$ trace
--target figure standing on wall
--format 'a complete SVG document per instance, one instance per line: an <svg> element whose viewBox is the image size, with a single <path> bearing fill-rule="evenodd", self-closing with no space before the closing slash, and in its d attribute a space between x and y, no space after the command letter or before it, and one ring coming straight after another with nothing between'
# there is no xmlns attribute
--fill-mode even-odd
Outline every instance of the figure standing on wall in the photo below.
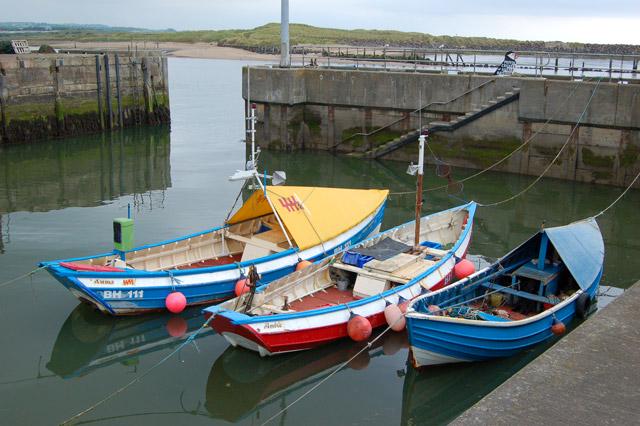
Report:
<svg viewBox="0 0 640 426"><path fill-rule="evenodd" d="M516 65L516 60L518 56L515 52L511 51L507 51L502 62L495 71L493 75L510 75L514 72Z"/></svg>

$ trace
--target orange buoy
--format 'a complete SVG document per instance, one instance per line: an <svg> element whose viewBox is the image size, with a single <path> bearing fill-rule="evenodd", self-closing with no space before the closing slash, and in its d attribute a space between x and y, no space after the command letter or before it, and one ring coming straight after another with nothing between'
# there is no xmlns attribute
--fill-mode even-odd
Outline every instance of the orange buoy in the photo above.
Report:
<svg viewBox="0 0 640 426"><path fill-rule="evenodd" d="M395 304L390 304L384 308L384 315L387 323L393 331L399 332L405 329L406 324L406 320L400 308Z"/></svg>
<svg viewBox="0 0 640 426"><path fill-rule="evenodd" d="M462 259L455 265L454 269L454 273L455 277L459 280L467 277L471 275L475 272L475 268L474 264L470 261L466 259Z"/></svg>
<svg viewBox="0 0 640 426"><path fill-rule="evenodd" d="M566 331L566 327L564 323L556 319L554 319L553 324L551 328L552 333L557 336L563 335Z"/></svg>
<svg viewBox="0 0 640 426"><path fill-rule="evenodd" d="M313 264L311 262L307 260L302 260L298 262L295 269L297 270L295 271L299 271Z"/></svg>
<svg viewBox="0 0 640 426"><path fill-rule="evenodd" d="M179 313L183 311L186 306L187 302L186 298L183 293L175 291L171 293L166 297L165 301L165 305L168 310L173 313Z"/></svg>
<svg viewBox="0 0 640 426"><path fill-rule="evenodd" d="M166 328L169 335L176 338L181 337L186 333L188 329L188 325L186 320L179 316L175 316L170 318L166 325Z"/></svg>
<svg viewBox="0 0 640 426"><path fill-rule="evenodd" d="M235 294L238 298L239 297L243 294L249 292L250 288L250 283L248 279L246 278L241 278L236 282L235 287Z"/></svg>
<svg viewBox="0 0 640 426"><path fill-rule="evenodd" d="M352 315L347 324L347 333L351 339L357 342L363 341L369 338L372 332L372 327L368 319L362 316L352 314Z"/></svg>
<svg viewBox="0 0 640 426"><path fill-rule="evenodd" d="M403 300L398 304L398 306L402 314L405 314L407 310L409 301L408 300L404 300L402 298L399 300Z"/></svg>

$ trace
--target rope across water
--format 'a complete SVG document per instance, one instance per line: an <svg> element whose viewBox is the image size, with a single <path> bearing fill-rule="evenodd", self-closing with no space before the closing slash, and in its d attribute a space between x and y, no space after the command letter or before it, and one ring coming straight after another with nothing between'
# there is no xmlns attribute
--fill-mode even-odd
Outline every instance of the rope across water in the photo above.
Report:
<svg viewBox="0 0 640 426"><path fill-rule="evenodd" d="M555 119L558 114L565 109L564 107L569 100L575 93L580 85L576 84L569 94L553 113L551 117L544 122L541 128L536 131L524 142L504 157L487 167L467 177L457 181L459 184L475 178L493 169L513 156L514 154L530 144L535 138L539 134L545 130L549 123ZM450 184L443 185L423 190L423 193L435 191L448 188ZM415 195L415 191L405 191L403 192L391 192L390 195ZM584 82L590 81L595 79L585 80ZM599 85L601 79L597 80ZM434 153L434 158L437 158Z"/></svg>

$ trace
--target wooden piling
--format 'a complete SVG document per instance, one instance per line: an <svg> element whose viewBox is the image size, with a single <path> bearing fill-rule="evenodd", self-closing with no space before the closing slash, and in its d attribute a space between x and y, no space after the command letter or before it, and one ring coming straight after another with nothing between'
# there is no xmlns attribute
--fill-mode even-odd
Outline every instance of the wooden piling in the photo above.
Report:
<svg viewBox="0 0 640 426"><path fill-rule="evenodd" d="M106 81L105 86L106 98L108 119L108 123L109 129L113 129L113 115L111 97L111 90L110 73L109 58L108 54L104 55L105 79Z"/></svg>
<svg viewBox="0 0 640 426"><path fill-rule="evenodd" d="M0 128L1 136L0 140L4 141L8 140L7 134L6 111L6 104L7 90L5 87L5 82L4 69L0 67Z"/></svg>
<svg viewBox="0 0 640 426"><path fill-rule="evenodd" d="M102 93L101 74L100 70L101 66L100 61L100 56L95 54L96 69L96 73L97 95L98 111L100 126L101 129L104 130L104 120L102 104Z"/></svg>
<svg viewBox="0 0 640 426"><path fill-rule="evenodd" d="M115 57L116 87L117 105L118 115L118 124L120 128L124 127L123 115L121 97L121 92L120 69L120 59L118 54L116 54Z"/></svg>
<svg viewBox="0 0 640 426"><path fill-rule="evenodd" d="M64 134L65 126L65 121L63 105L62 104L61 93L63 90L63 83L62 79L60 75L60 67L62 66L63 60L55 59L53 64L54 78L54 111L56 119L57 127L57 131L58 135Z"/></svg>
<svg viewBox="0 0 640 426"><path fill-rule="evenodd" d="M143 74L143 91L145 112L148 124L151 120L153 111L153 107L151 91L151 81L150 77L148 59L147 57L143 57L141 65Z"/></svg>

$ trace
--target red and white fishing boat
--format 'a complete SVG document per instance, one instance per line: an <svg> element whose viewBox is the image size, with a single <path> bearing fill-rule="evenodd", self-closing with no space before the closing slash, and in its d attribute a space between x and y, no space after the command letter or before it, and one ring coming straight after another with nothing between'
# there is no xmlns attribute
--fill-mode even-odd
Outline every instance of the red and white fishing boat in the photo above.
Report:
<svg viewBox="0 0 640 426"><path fill-rule="evenodd" d="M206 317L215 316L209 324L233 345L260 352L261 356L310 349L348 336L348 322L355 316L364 317L373 329L387 324L384 311L388 304L398 304L447 285L451 281L455 264L465 257L471 239L473 218L477 204L471 203L424 217L420 221L420 245L414 247L415 225L413 221L386 231L355 246L349 250L321 261L241 296L204 310Z"/></svg>
<svg viewBox="0 0 640 426"><path fill-rule="evenodd" d="M473 220L476 206L473 202L421 218L424 150L427 135L424 131L419 138L419 164L409 166L408 173L417 175L415 220L383 232L351 248L277 280L266 286L245 288L246 280L236 285L237 292L249 290L234 299L204 310L211 326L234 346L239 346L259 352L263 356L309 349L349 336L358 342L367 339L374 328L388 324L395 328L404 320L399 306L425 292L437 290L450 283L456 264L465 257L471 240ZM259 276L254 270L248 278L255 283L259 283Z"/></svg>

